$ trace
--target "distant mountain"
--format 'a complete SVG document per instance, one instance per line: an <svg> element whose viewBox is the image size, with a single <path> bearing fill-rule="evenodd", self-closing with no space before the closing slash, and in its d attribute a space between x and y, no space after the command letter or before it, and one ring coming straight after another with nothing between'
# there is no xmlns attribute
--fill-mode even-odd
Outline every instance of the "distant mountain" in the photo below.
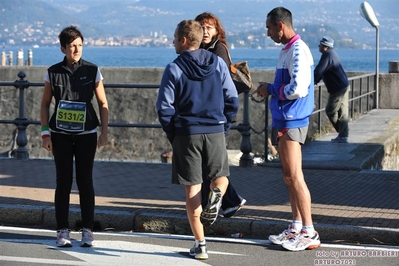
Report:
<svg viewBox="0 0 399 266"><path fill-rule="evenodd" d="M84 19L70 12L66 12L62 9L39 0L2 0L0 3L0 43L9 45L14 43L20 45L22 40L24 40L28 43L37 43L46 39L54 41L63 27L73 24L85 29L85 34L95 36L100 36L106 33L94 25L92 25Z"/></svg>
<svg viewBox="0 0 399 266"><path fill-rule="evenodd" d="M265 19L268 12L276 6L284 6L292 11L297 32L312 46L317 44L322 35L328 34L337 40L337 44L342 45L346 43L375 47L375 31L358 12L361 1L353 0L282 0L278 1L264 0L227 0L223 1L207 0L196 1L186 0L45 0L1 0L0 5L0 43L10 44L8 39L13 38L16 43L23 38L30 40L32 44L41 39L55 39L62 28L68 25L78 25L86 37L97 38L119 36L150 36L155 34L167 36L171 39L177 23L184 19L193 19L197 15L205 11L209 11L217 15L223 23L226 30L229 34L229 42L247 37L250 33L256 38L264 39L262 43L271 44L271 40L266 38ZM399 0L368 0L373 8L380 23L380 46L399 48Z"/></svg>

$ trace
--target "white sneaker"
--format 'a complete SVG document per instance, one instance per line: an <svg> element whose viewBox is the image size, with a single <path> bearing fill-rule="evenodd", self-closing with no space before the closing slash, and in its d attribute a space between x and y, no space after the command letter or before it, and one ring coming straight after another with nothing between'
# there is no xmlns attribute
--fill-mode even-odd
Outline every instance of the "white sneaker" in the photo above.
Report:
<svg viewBox="0 0 399 266"><path fill-rule="evenodd" d="M292 239L289 241L282 244L282 247L288 250L293 251L301 251L306 249L311 250L309 249L314 249L320 247L321 244L319 235L317 231L315 231L313 236L308 235L306 231L307 230L301 230L301 232L296 238Z"/></svg>
<svg viewBox="0 0 399 266"><path fill-rule="evenodd" d="M57 231L57 236L56 245L59 247L72 247L72 243L69 235L70 231L69 229L65 228L64 228Z"/></svg>
<svg viewBox="0 0 399 266"><path fill-rule="evenodd" d="M219 188L215 187L210 190L207 206L201 211L200 218L201 223L205 226L209 226L213 224L216 220L220 210L222 202L222 193Z"/></svg>
<svg viewBox="0 0 399 266"><path fill-rule="evenodd" d="M94 240L93 236L93 232L89 229L88 228L84 228L81 230L82 236L81 242L80 246L83 247L91 247Z"/></svg>
<svg viewBox="0 0 399 266"><path fill-rule="evenodd" d="M206 249L206 244L201 244L197 247L195 247L195 245L191 248L189 254L197 259L208 259L207 248Z"/></svg>
<svg viewBox="0 0 399 266"><path fill-rule="evenodd" d="M292 239L298 236L298 232L294 230L294 228L291 224L288 228L278 235L270 235L268 239L274 244L279 245L280 245L291 240Z"/></svg>
<svg viewBox="0 0 399 266"><path fill-rule="evenodd" d="M229 218L236 214L245 204L246 203L246 199L242 198L241 202L238 206L227 208L226 210L220 209L219 214L226 218Z"/></svg>

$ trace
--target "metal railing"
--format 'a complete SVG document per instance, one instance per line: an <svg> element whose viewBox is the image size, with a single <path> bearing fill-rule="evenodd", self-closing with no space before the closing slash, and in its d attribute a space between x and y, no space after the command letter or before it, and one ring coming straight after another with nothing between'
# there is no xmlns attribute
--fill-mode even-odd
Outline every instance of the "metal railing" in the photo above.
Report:
<svg viewBox="0 0 399 266"><path fill-rule="evenodd" d="M14 87L19 90L19 116L13 120L0 120L0 124L14 124L17 129L16 141L17 148L10 152L11 156L20 159L25 159L29 158L29 153L26 147L28 140L26 134L26 129L29 124L40 125L40 121L30 120L25 116L25 89L32 87L44 87L44 83L32 83L25 79L26 75L22 70L18 74L19 80L12 82L0 82L0 87ZM243 121L236 126L232 126L231 130L238 130L241 134L241 139L240 150L242 154L239 165L243 167L251 167L253 164L251 136L251 132L258 134L265 133L264 151L265 159L267 162L269 146L269 123L270 117L268 109L268 100L255 101L253 97L252 102L265 104L265 127L260 131L254 130L251 126L249 115L250 96L248 92L243 94ZM371 89L371 84L370 80L376 76L372 73L349 78L351 86L349 105L349 118L352 119L371 109L375 108L376 104L375 99L375 89ZM315 87L315 99L317 96L316 106L311 118L312 121L316 120L317 127L316 133L322 133L323 122L322 115L327 97L323 97L325 88L325 84L321 83ZM160 84L104 84L104 88L113 88L158 89ZM142 128L161 128L161 124L139 124L115 122L107 124L110 127L116 127L123 128L127 127ZM374 101L370 105L370 100L373 96Z"/></svg>
<svg viewBox="0 0 399 266"><path fill-rule="evenodd" d="M365 74L348 78L350 85L349 100L349 108L348 119L352 120L371 110L376 108L377 105L376 88L374 83L376 74L374 72L369 74ZM321 82L315 86L315 108L310 119L310 127L309 125L310 134L323 134L323 126L329 125L326 116L323 116L326 106L328 95L324 82ZM269 148L269 142L267 138L269 137L269 121L270 119L268 109L268 101L265 101L265 129L264 127L265 135L265 160L269 161L267 156ZM312 122L316 121L316 130L312 130ZM323 123L323 117L324 117L327 122Z"/></svg>

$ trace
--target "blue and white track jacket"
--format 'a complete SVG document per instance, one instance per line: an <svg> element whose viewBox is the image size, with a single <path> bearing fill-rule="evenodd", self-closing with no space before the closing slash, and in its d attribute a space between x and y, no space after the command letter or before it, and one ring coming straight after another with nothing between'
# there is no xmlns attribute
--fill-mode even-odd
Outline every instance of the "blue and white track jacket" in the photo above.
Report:
<svg viewBox="0 0 399 266"><path fill-rule="evenodd" d="M270 103L270 108L272 115L272 127L281 129L286 128L298 128L308 126L310 117L314 109L314 64L312 55L307 45L303 42L297 33L283 48L280 53L279 59L276 71L274 83L268 85L267 90L271 96Z"/></svg>

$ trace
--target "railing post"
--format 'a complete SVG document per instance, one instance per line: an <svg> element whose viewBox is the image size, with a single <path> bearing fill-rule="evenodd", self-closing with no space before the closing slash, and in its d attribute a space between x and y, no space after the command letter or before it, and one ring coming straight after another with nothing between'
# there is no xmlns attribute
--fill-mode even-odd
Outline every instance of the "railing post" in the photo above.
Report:
<svg viewBox="0 0 399 266"><path fill-rule="evenodd" d="M250 135L251 137L251 129L249 117L249 92L244 92L243 118L243 122L241 123L237 126L237 130L241 133L242 137L240 147L241 152L243 153L241 157L240 156L239 166L244 167L252 167L253 165L253 158L251 154L252 150L252 145Z"/></svg>
<svg viewBox="0 0 399 266"><path fill-rule="evenodd" d="M322 86L319 85L318 87L319 91L318 106L319 111L321 108L322 110L323 95L322 90ZM318 112L318 130L319 134L322 134L322 116L321 112Z"/></svg>
<svg viewBox="0 0 399 266"><path fill-rule="evenodd" d="M27 145L28 141L26 134L26 129L29 124L28 120L25 116L25 101L24 90L29 87L29 82L24 79L26 75L22 70L18 74L19 80L14 81L14 87L19 89L19 117L14 120L14 124L16 125L18 130L16 142L19 147L13 151L14 157L17 159L29 159L29 154L28 150L25 146Z"/></svg>
<svg viewBox="0 0 399 266"><path fill-rule="evenodd" d="M264 143L265 141L264 148L264 155L265 159L264 160L268 162L269 160L269 155L268 157L269 151L269 140L268 142L269 134L269 100L267 96L265 99L264 97L265 103L265 126L264 128L265 132L265 136Z"/></svg>

